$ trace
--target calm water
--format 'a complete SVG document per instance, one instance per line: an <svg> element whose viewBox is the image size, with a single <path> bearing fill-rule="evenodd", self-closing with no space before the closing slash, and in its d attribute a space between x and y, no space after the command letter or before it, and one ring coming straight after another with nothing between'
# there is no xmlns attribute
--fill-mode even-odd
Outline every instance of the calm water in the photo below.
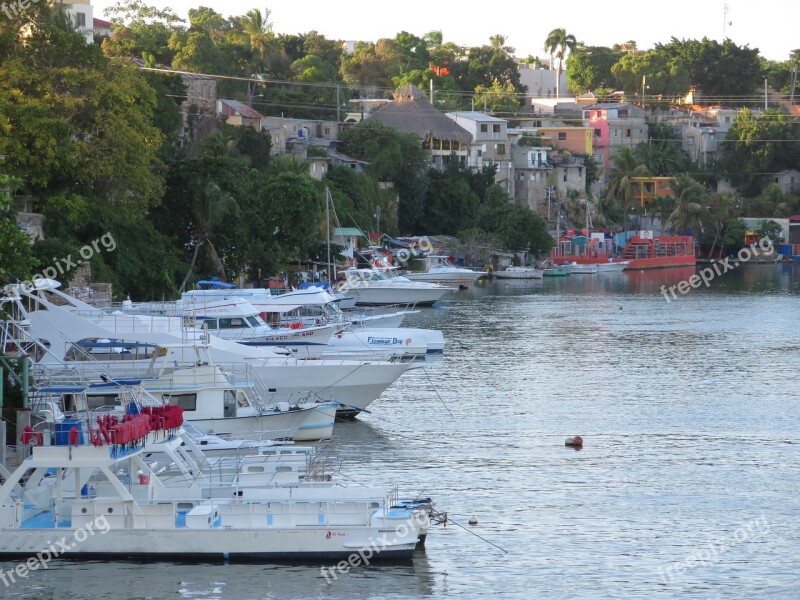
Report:
<svg viewBox="0 0 800 600"><path fill-rule="evenodd" d="M433 529L425 552L410 566L359 568L328 584L315 567L151 565L61 562L31 575L25 584L0 589L3 598L217 598L221 599L382 598L474 598L493 593L500 598L715 597L800 597L800 445L800 409L795 377L799 363L800 266L751 266L739 270L668 304L659 290L692 274L692 270L576 276L554 280L485 284L415 316L407 325L442 329L449 343L445 356L403 376L357 423L337 425L332 445L344 462L339 480L355 483L397 482L406 495L427 494L460 525ZM582 452L564 448L564 438L578 434L586 440ZM471 515L479 520L477 527L466 526Z"/></svg>

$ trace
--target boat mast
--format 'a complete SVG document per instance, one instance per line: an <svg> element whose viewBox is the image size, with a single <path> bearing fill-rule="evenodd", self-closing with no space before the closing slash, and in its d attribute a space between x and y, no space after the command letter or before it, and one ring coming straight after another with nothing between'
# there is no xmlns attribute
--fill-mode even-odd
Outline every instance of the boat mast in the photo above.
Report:
<svg viewBox="0 0 800 600"><path fill-rule="evenodd" d="M327 276L329 285L334 279L330 276L332 275L331 262L331 249L330 226L330 217L329 210L331 195L328 187L325 188L326 198L325 202L326 216L327 259Z"/></svg>

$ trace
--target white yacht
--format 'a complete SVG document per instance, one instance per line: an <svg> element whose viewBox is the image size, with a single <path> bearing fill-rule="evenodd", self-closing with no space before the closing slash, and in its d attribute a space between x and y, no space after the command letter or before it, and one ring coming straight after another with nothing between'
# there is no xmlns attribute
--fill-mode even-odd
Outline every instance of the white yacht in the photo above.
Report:
<svg viewBox="0 0 800 600"><path fill-rule="evenodd" d="M4 325L16 327L21 333L10 337L27 337L20 343L36 342L31 354L35 362L54 367L68 366L85 372L94 371L94 379L109 371L121 376L136 360L147 366L154 348L190 342L207 343L213 360L218 364L245 362L249 364L275 402L287 402L291 405L310 395L317 400L339 402L342 415L354 416L372 402L399 377L412 366L409 361L393 360L298 359L279 355L267 349L248 346L214 336L196 329L185 327L182 319L177 317L131 315L120 313L109 314L72 298L50 285L42 282L35 293L20 288L17 295L0 299L0 307L12 318ZM183 354L177 360L182 363L195 363L194 353L184 347ZM49 300L50 294L55 295L56 303Z"/></svg>
<svg viewBox="0 0 800 600"><path fill-rule="evenodd" d="M355 297L357 305L388 305L401 304L421 306L431 305L438 301L449 292L458 291L458 287L450 287L422 281L413 281L397 273L397 269L393 267L373 268L347 269L346 274L346 279L340 286L349 294Z"/></svg>
<svg viewBox="0 0 800 600"><path fill-rule="evenodd" d="M458 266L452 263L449 256L435 255L431 255L422 259L425 263L426 269L423 271L406 271L403 276L412 281L419 281L450 285L468 286L487 274L485 271L478 271Z"/></svg>

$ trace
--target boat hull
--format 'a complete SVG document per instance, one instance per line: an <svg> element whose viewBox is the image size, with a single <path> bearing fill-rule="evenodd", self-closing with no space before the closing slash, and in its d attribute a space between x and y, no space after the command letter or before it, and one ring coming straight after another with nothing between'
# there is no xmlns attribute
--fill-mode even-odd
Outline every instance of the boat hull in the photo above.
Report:
<svg viewBox="0 0 800 600"><path fill-rule="evenodd" d="M193 418L190 410L184 413L185 419L203 433L217 435L241 437L251 436L255 439L281 439L290 438L296 441L313 441L331 438L335 416L336 406L332 403L329 405L313 406L284 410L249 416L217 418Z"/></svg>
<svg viewBox="0 0 800 600"><path fill-rule="evenodd" d="M370 561L411 561L418 539L418 533L411 531L404 537L394 528L345 528L313 526L307 529L285 528L242 529L214 527L202 530L180 529L155 529L129 530L110 528L104 533L87 534L85 530L67 528L49 529L0 529L0 559L24 559L29 557L51 555L48 549L55 539L77 540L58 558L94 560L145 560L177 562L266 562L297 563L346 560L362 551L365 556L371 554ZM384 547L377 547L370 553L372 540L382 540L392 536Z"/></svg>
<svg viewBox="0 0 800 600"><path fill-rule="evenodd" d="M658 257L635 259L631 260L629 264L625 267L625 270L637 270L656 269L676 267L681 267L696 266L696 260L694 255L687 255L685 256L678 256Z"/></svg>
<svg viewBox="0 0 800 600"><path fill-rule="evenodd" d="M530 268L532 269L508 269L501 271L494 271L494 277L501 279L541 279L543 276L542 270Z"/></svg>
<svg viewBox="0 0 800 600"><path fill-rule="evenodd" d="M448 285L454 285L467 286L472 284L478 279L487 274L484 272L480 272L465 270L461 271L449 271L407 272L403 276L410 280Z"/></svg>

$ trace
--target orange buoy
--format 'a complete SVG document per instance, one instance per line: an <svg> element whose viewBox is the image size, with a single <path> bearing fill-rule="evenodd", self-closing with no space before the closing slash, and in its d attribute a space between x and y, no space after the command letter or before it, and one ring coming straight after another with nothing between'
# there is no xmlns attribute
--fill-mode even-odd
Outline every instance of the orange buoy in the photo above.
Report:
<svg viewBox="0 0 800 600"><path fill-rule="evenodd" d="M565 446L577 448L581 448L583 445L583 440L581 436L575 436L565 439Z"/></svg>

